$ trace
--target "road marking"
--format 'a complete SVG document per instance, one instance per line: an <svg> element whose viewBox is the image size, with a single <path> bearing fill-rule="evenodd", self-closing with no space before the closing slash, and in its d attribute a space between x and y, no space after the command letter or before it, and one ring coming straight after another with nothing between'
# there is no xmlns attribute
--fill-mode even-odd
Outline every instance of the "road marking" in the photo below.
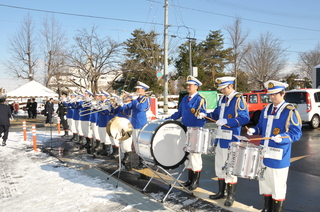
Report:
<svg viewBox="0 0 320 212"><path fill-rule="evenodd" d="M290 162L295 162L296 161L304 158L309 156L311 155L306 155L304 156L294 157L290 159Z"/></svg>

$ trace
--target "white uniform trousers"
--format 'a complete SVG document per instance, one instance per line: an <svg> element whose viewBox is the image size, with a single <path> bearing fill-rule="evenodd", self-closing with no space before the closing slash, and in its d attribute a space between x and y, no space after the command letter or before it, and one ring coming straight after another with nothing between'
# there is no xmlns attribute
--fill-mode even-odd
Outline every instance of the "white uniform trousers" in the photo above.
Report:
<svg viewBox="0 0 320 212"><path fill-rule="evenodd" d="M224 167L228 156L228 149L226 148L221 148L219 144L219 142L216 148L215 163L215 172L218 178L221 179L225 179L225 182L228 183L237 183L237 177L233 175L228 174L227 176L226 171L227 170L222 170L223 165Z"/></svg>
<svg viewBox="0 0 320 212"><path fill-rule="evenodd" d="M100 140L100 138L97 124L93 122L90 122L91 130L92 128L92 133L93 137L97 140Z"/></svg>
<svg viewBox="0 0 320 212"><path fill-rule="evenodd" d="M69 126L69 130L73 133L77 133L75 124L75 120L71 118L68 118L67 121Z"/></svg>
<svg viewBox="0 0 320 212"><path fill-rule="evenodd" d="M90 122L88 121L79 121L81 122L81 126L83 134L85 137L91 138L93 137L92 132L90 125Z"/></svg>
<svg viewBox="0 0 320 212"><path fill-rule="evenodd" d="M122 141L121 142L121 148L122 152L132 152L132 136L127 139Z"/></svg>
<svg viewBox="0 0 320 212"><path fill-rule="evenodd" d="M112 138L114 137L109 136L109 138L111 142L112 145L118 147L119 147L119 140L117 139ZM107 134L107 136L108 136L108 135Z"/></svg>
<svg viewBox="0 0 320 212"><path fill-rule="evenodd" d="M202 158L200 153L190 153L188 156L188 160L186 160L185 165L186 165L186 169L190 169L195 172L200 172L202 169Z"/></svg>
<svg viewBox="0 0 320 212"><path fill-rule="evenodd" d="M82 130L81 121L79 120L75 120L75 122L76 130L79 136L83 136L84 135Z"/></svg>
<svg viewBox="0 0 320 212"><path fill-rule="evenodd" d="M139 152L139 147L137 141L138 143L138 135L140 131L140 129L133 129L132 134L132 141L134 145L135 151L138 155Z"/></svg>
<svg viewBox="0 0 320 212"><path fill-rule="evenodd" d="M259 190L261 195L272 195L273 200L284 201L286 196L287 182L289 167L277 169L267 167L265 171L264 172L264 180L259 180Z"/></svg>
<svg viewBox="0 0 320 212"><path fill-rule="evenodd" d="M107 144L107 145L111 144L110 138L106 131L106 127L98 127L99 135L101 143Z"/></svg>

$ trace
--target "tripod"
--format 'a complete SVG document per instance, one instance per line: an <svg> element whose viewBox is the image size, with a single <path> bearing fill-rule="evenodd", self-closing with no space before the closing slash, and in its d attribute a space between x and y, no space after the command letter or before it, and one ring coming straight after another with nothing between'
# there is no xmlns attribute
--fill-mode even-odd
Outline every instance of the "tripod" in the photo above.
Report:
<svg viewBox="0 0 320 212"><path fill-rule="evenodd" d="M118 186L120 175L122 170L121 157L121 149L122 143L120 140L119 145L119 149L118 164L118 169L116 170L111 174L107 177L107 180L111 179L109 178L111 177L115 174L118 173L117 182L115 186L115 188L118 188Z"/></svg>

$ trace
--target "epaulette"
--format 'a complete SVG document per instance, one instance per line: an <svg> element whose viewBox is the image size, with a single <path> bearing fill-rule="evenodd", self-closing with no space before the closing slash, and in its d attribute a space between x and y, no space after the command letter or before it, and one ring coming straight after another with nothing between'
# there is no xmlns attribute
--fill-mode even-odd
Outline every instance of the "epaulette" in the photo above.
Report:
<svg viewBox="0 0 320 212"><path fill-rule="evenodd" d="M235 95L235 96L239 98L240 97L243 95L239 93Z"/></svg>
<svg viewBox="0 0 320 212"><path fill-rule="evenodd" d="M206 98L201 94L198 95L204 99Z"/></svg>
<svg viewBox="0 0 320 212"><path fill-rule="evenodd" d="M292 104L289 104L285 107L290 110L294 110L295 108L296 107Z"/></svg>

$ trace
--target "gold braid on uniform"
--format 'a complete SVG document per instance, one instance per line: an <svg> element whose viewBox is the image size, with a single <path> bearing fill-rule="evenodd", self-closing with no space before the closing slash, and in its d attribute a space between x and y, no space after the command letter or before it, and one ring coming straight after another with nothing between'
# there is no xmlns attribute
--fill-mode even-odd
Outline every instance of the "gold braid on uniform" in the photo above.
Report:
<svg viewBox="0 0 320 212"><path fill-rule="evenodd" d="M286 123L286 132L290 131L289 130L290 122L291 121L293 125L298 126L298 125L302 125L302 121L300 116L297 110L294 109L296 108L292 105L287 105L286 108L290 110ZM292 114L293 110L294 111L297 118L297 123L294 122Z"/></svg>
<svg viewBox="0 0 320 212"><path fill-rule="evenodd" d="M206 110L205 104L206 106L206 100L204 96L200 94L199 94L202 99L200 101L199 107L197 109L194 114L196 116L197 116L201 113L200 112L201 107L203 107L204 110Z"/></svg>
<svg viewBox="0 0 320 212"><path fill-rule="evenodd" d="M246 110L247 109L247 105L241 94L237 94L234 96L238 98L235 106L235 117L238 117L238 109L242 110ZM240 103L242 99L244 106L243 108L241 108L241 104Z"/></svg>
<svg viewBox="0 0 320 212"><path fill-rule="evenodd" d="M139 103L143 103L149 98L145 96L145 97L142 98ZM148 107L143 111L145 111L149 110L150 106L150 100L148 103Z"/></svg>

